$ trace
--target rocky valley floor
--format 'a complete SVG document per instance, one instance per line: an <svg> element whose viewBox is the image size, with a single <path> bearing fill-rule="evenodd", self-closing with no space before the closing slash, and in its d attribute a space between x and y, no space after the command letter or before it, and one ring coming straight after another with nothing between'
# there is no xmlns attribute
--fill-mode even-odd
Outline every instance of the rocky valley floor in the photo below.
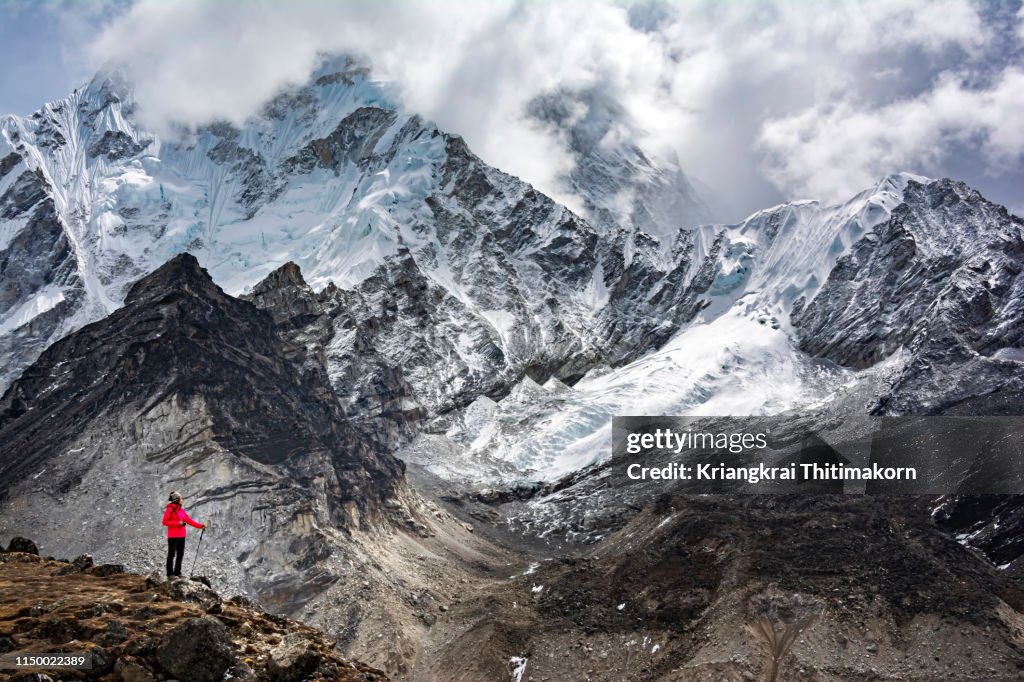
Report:
<svg viewBox="0 0 1024 682"><path fill-rule="evenodd" d="M501 579L477 580L433 627L410 678L436 680L877 680L1024 680L1024 592L1022 586L934 527L927 499L850 496L744 497L666 495L652 501L601 542L571 550L553 541L546 555L532 544L535 560ZM461 511L482 518L481 508L465 502Z"/></svg>

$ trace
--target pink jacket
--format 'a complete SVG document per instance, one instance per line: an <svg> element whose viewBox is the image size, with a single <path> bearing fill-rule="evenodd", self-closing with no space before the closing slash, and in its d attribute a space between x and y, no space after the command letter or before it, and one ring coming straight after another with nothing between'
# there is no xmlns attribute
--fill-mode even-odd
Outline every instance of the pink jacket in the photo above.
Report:
<svg viewBox="0 0 1024 682"><path fill-rule="evenodd" d="M186 537L186 528L183 524L183 522L197 528L202 528L205 526L194 521L185 511L180 505L172 503L167 505L162 522L164 526L167 526L167 538L182 538Z"/></svg>

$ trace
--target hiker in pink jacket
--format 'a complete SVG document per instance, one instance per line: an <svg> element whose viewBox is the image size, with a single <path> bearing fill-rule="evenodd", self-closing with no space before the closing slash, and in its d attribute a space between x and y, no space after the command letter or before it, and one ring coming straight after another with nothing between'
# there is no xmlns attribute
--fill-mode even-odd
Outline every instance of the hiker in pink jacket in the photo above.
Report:
<svg viewBox="0 0 1024 682"><path fill-rule="evenodd" d="M205 528L205 524L197 523L186 513L182 505L182 496L177 492L171 492L169 502L165 510L162 524L167 527L167 533L168 549L166 567L168 577L181 576L181 566L184 553L186 533L186 526L190 525L196 528Z"/></svg>

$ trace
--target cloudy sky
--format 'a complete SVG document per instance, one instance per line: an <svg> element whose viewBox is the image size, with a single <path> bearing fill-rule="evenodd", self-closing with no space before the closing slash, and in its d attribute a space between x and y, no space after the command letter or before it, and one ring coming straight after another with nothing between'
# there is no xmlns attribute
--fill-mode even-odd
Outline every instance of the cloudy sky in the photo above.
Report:
<svg viewBox="0 0 1024 682"><path fill-rule="evenodd" d="M368 59L378 77L396 84L407 107L435 120L444 129L461 134L484 159L557 196L560 176L573 163L560 137L527 116L528 102L555 89L596 90L623 105L621 127L652 156L667 162L676 157L684 170L715 193L719 220L737 220L756 209L791 199L843 200L887 174L899 170L964 179L990 197L1024 215L1024 11L1019 0L976 2L965 0L700 1L636 2L605 0L367 2L142 1L95 2L0 0L0 112L27 114L45 100L63 96L103 63L129 64L146 125L165 131L173 121L196 124L224 118L240 122L283 85L302 82L321 52L350 52Z"/></svg>

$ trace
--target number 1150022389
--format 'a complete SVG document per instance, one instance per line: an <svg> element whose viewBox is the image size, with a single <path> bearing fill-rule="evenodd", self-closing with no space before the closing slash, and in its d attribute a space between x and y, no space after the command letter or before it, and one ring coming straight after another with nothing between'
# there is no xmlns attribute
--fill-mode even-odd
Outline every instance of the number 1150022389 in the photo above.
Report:
<svg viewBox="0 0 1024 682"><path fill-rule="evenodd" d="M0 655L0 669L41 669L45 670L64 669L92 669L92 657L90 653L23 653L13 652L6 654Z"/></svg>

